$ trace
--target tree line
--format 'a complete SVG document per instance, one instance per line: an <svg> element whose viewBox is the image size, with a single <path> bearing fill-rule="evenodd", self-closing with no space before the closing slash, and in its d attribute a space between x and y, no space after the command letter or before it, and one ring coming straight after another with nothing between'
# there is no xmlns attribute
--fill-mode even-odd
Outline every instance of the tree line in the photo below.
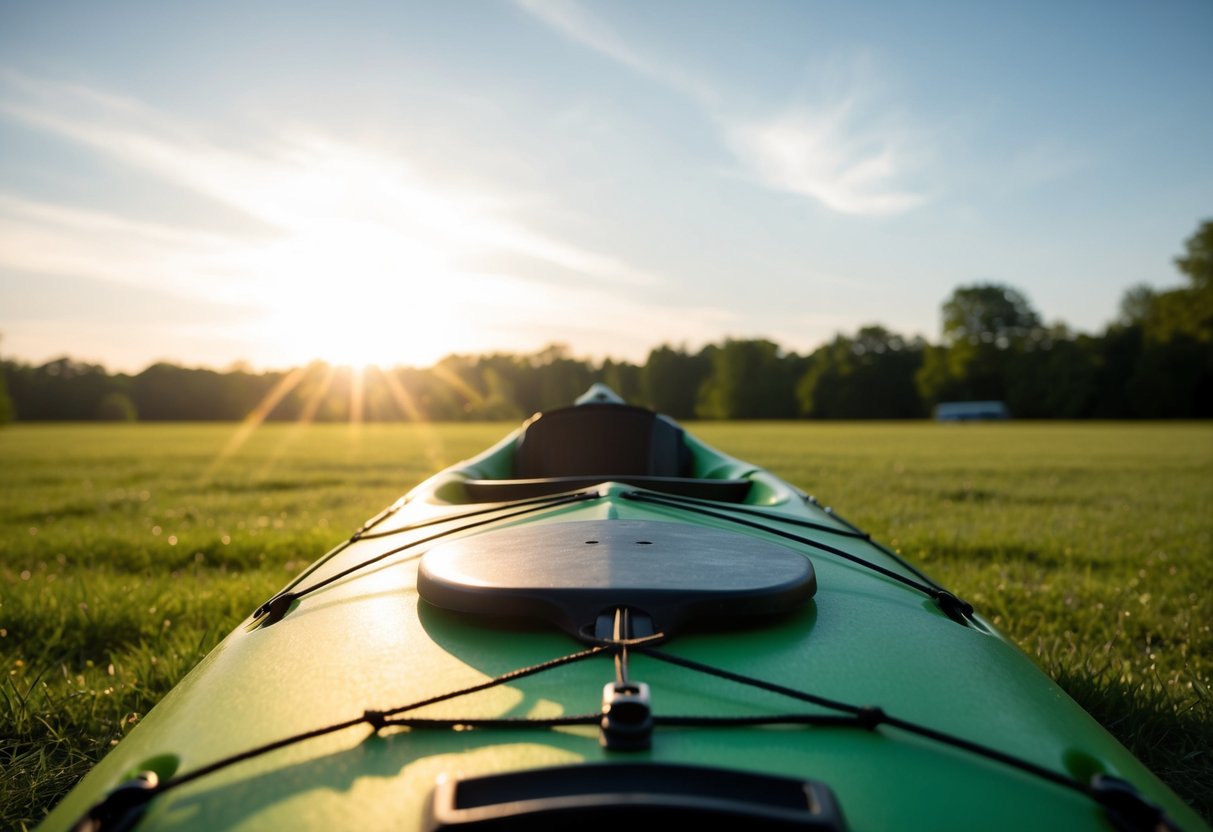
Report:
<svg viewBox="0 0 1213 832"><path fill-rule="evenodd" d="M1164 292L1138 285L1124 294L1118 319L1099 334L1074 333L1063 323L1046 324L1024 293L1006 284L982 283L958 287L942 305L940 341L932 343L872 323L801 356L767 339L729 339L695 351L666 343L651 350L643 364L578 359L563 345L553 345L535 354L450 355L429 368L369 368L360 372L319 362L287 371L258 373L247 369L220 371L158 363L135 375L109 373L102 366L61 358L39 366L13 361L0 362L0 420L241 420L252 414L271 421L440 421L515 419L569 403L593 382L606 382L626 399L681 419L911 419L928 417L940 401L999 400L1018 418L1205 418L1213 416L1213 219L1199 226L1174 262L1187 283Z"/></svg>

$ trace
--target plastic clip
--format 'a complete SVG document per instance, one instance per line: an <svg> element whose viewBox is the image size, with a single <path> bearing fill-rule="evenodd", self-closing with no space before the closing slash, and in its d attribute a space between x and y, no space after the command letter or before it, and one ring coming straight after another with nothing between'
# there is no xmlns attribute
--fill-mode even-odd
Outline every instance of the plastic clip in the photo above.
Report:
<svg viewBox="0 0 1213 832"><path fill-rule="evenodd" d="M1143 797L1131 783L1123 779L1105 774L1097 774L1090 780L1090 790L1093 798L1103 806L1113 827L1120 832L1157 832L1161 830L1178 830L1173 822L1160 807Z"/></svg>
<svg viewBox="0 0 1213 832"><path fill-rule="evenodd" d="M145 809L148 802L157 792L159 785L158 775L153 771L145 771L115 787L98 803L90 807L87 814L72 827L73 832L126 832L134 827Z"/></svg>
<svg viewBox="0 0 1213 832"><path fill-rule="evenodd" d="M605 749L623 751L650 749L653 724L651 709L649 686L643 683L626 683L612 682L604 685L603 694L600 742Z"/></svg>
<svg viewBox="0 0 1213 832"><path fill-rule="evenodd" d="M967 623L966 619L972 616L974 611L971 605L949 592L941 590L935 594L934 599L936 603L946 615L961 624Z"/></svg>

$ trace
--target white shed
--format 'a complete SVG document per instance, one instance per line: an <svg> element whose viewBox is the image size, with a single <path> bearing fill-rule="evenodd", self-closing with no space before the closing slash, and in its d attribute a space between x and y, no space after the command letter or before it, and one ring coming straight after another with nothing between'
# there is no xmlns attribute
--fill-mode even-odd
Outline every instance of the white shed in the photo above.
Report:
<svg viewBox="0 0 1213 832"><path fill-rule="evenodd" d="M1005 403L1001 401L967 401L963 402L951 402L941 403L936 406L935 413L936 420L943 421L1005 420L1010 418L1010 413Z"/></svg>

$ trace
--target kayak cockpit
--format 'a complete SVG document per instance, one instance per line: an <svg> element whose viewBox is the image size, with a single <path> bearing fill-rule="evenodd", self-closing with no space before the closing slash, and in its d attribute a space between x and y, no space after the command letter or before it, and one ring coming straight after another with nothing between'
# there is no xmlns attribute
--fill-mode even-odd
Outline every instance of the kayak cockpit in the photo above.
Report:
<svg viewBox="0 0 1213 832"><path fill-rule="evenodd" d="M603 475L501 480L466 480L462 483L469 502L504 502L551 495L591 487L609 480L661 492L700 499L734 503L744 502L753 484L747 479L709 480L705 479L627 475Z"/></svg>
<svg viewBox="0 0 1213 832"><path fill-rule="evenodd" d="M536 478L590 475L636 475L675 478L692 477L693 459L682 428L652 411L631 405L594 403L578 405L536 414L524 424L515 446L515 477Z"/></svg>
<svg viewBox="0 0 1213 832"><path fill-rule="evenodd" d="M501 444L451 470L443 483L431 483L434 495L441 501L459 503L489 503L535 498L589 487L606 482L619 482L654 491L719 502L775 504L794 495L785 483L765 480L763 471L712 449L687 434L675 421L648 409L623 403L593 389L576 405L535 414Z"/></svg>

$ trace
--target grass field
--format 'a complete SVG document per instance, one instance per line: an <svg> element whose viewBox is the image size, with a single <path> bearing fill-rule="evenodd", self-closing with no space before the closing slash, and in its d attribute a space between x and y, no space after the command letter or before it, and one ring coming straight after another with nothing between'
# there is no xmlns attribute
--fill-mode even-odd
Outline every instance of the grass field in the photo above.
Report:
<svg viewBox="0 0 1213 832"><path fill-rule="evenodd" d="M300 570L425 476L490 444L505 432L504 425L274 425L245 434L236 425L14 425L0 430L0 787L0 828L29 828L230 629ZM720 449L772 469L916 562L992 620L1207 819L1213 813L1213 424L1010 423L993 425L757 423L706 423L687 427Z"/></svg>

